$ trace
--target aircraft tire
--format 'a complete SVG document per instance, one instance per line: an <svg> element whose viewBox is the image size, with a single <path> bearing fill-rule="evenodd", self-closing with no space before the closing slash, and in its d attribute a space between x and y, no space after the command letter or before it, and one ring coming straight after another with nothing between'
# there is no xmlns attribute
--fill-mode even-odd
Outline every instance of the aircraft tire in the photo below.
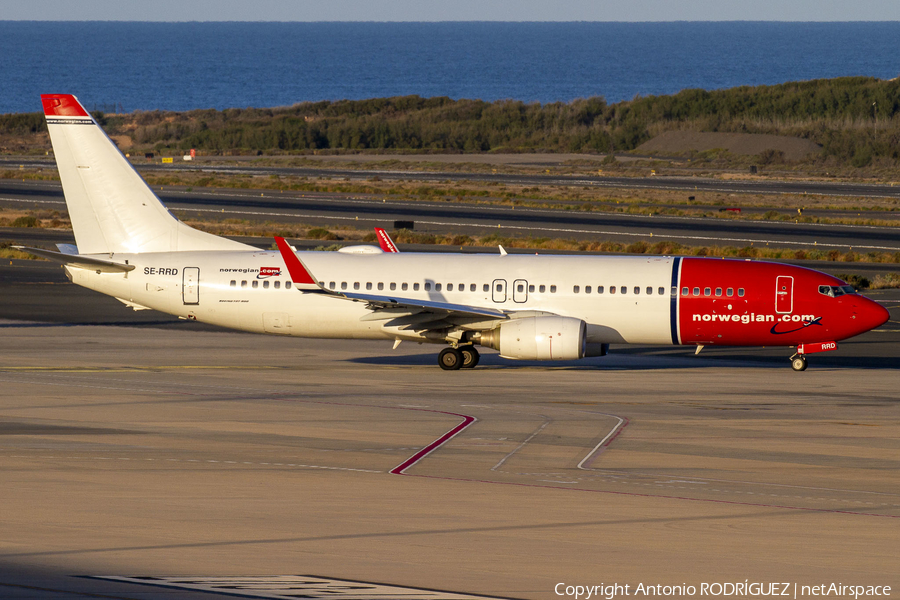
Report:
<svg viewBox="0 0 900 600"><path fill-rule="evenodd" d="M802 356L797 356L792 359L791 364L792 369L798 372L806 370L807 366L808 366L806 358Z"/></svg>
<svg viewBox="0 0 900 600"><path fill-rule="evenodd" d="M474 346L464 346L459 349L463 358L462 368L470 369L476 367L480 359L480 354Z"/></svg>
<svg viewBox="0 0 900 600"><path fill-rule="evenodd" d="M456 348L449 347L442 350L439 355L438 360L440 367L444 370L457 370L462 367L464 360L462 353Z"/></svg>

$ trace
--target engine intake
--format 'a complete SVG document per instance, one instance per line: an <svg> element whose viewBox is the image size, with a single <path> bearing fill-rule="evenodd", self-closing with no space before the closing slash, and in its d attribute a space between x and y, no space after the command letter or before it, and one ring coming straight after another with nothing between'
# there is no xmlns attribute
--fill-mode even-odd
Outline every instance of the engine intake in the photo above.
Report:
<svg viewBox="0 0 900 600"><path fill-rule="evenodd" d="M498 328L488 331L482 332L476 340L480 345L498 350L503 357L513 359L540 360L570 360L583 358L585 354L586 338L586 323L582 320L569 317L547 316L516 319L503 322Z"/></svg>

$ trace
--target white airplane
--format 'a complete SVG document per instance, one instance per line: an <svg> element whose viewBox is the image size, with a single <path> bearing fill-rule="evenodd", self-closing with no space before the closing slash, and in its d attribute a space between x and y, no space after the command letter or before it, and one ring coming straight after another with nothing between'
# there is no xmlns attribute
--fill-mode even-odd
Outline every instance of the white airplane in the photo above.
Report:
<svg viewBox="0 0 900 600"><path fill-rule="evenodd" d="M836 278L813 270L773 263L655 256L542 256L501 254L399 253L391 241L388 253L374 246L353 246L334 252L295 252L284 239L276 238L279 252L265 251L190 228L174 218L73 95L42 95L44 110L77 245L61 245L58 252L26 247L29 252L62 263L71 282L114 297L135 310L153 309L185 318L246 331L316 338L369 339L443 344L438 361L443 370L475 367L480 357L476 346L491 347L509 359L565 360L604 355L611 344L722 345L796 346L792 368L805 370L807 353L837 349L836 341L863 333L887 321L889 312Z"/></svg>

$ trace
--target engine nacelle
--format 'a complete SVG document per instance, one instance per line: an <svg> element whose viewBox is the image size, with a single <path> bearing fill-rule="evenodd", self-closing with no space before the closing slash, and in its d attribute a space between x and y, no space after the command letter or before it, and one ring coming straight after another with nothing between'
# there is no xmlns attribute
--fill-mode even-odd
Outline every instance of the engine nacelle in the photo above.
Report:
<svg viewBox="0 0 900 600"><path fill-rule="evenodd" d="M586 336L586 323L582 320L569 317L545 316L516 319L503 322L500 327L490 331L482 332L477 340L480 345L493 348L499 351L501 356L512 359L541 360L570 360L583 358L585 354Z"/></svg>

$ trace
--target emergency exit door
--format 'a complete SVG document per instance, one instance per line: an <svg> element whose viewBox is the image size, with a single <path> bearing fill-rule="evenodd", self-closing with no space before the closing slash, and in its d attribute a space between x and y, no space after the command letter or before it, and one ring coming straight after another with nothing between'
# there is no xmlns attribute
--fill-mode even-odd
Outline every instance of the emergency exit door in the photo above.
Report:
<svg viewBox="0 0 900 600"><path fill-rule="evenodd" d="M776 313L786 314L792 312L793 304L793 277L789 276L778 276L776 280L776 286L775 307Z"/></svg>
<svg viewBox="0 0 900 600"><path fill-rule="evenodd" d="M195 305L199 304L199 268L193 267L185 267L183 270L183 303L186 305Z"/></svg>
<svg viewBox="0 0 900 600"><path fill-rule="evenodd" d="M496 303L502 303L506 301L507 297L507 284L506 280L500 279L495 279L492 284L492 300Z"/></svg>

